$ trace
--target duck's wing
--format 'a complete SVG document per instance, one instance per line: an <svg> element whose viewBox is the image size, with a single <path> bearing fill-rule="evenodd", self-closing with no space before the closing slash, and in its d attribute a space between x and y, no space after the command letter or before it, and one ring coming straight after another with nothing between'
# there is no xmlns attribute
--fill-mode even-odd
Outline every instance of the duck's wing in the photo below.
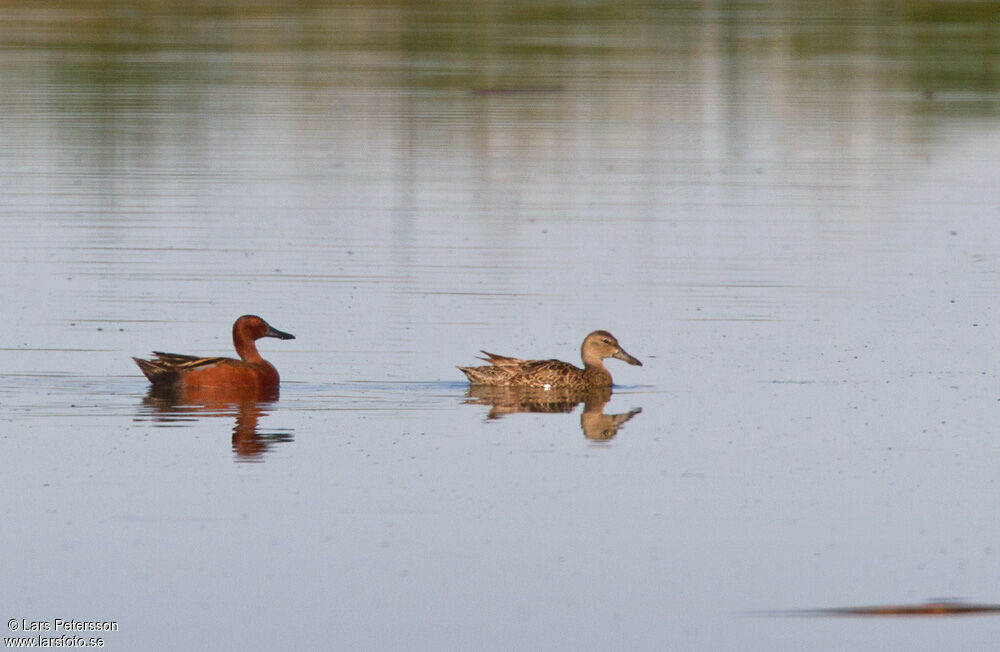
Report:
<svg viewBox="0 0 1000 652"><path fill-rule="evenodd" d="M563 386L579 386L581 370L571 364L557 360L523 360L482 351L484 355L482 359L492 363L488 366L472 367L459 367L472 383L495 385L517 385L530 387Z"/></svg>
<svg viewBox="0 0 1000 652"><path fill-rule="evenodd" d="M550 360L541 360L523 361L518 371L517 376L523 384L535 387L543 387L548 386L566 388L572 388L581 386L581 374L582 370L569 363L551 358Z"/></svg>
<svg viewBox="0 0 1000 652"><path fill-rule="evenodd" d="M493 365L500 367L514 368L535 361L527 361L512 357L504 356L488 352L483 350L480 359L488 362Z"/></svg>
<svg viewBox="0 0 1000 652"><path fill-rule="evenodd" d="M144 374L154 386L172 385L179 380L183 373L192 369L215 364L237 362L231 358L221 357L203 357L181 354L176 354L153 351L154 359L149 360L133 357L133 359Z"/></svg>
<svg viewBox="0 0 1000 652"><path fill-rule="evenodd" d="M191 369L204 366L223 363L236 362L234 359L225 357L204 357L182 354L177 354L154 351L153 353L156 358L154 362L180 370L185 369Z"/></svg>

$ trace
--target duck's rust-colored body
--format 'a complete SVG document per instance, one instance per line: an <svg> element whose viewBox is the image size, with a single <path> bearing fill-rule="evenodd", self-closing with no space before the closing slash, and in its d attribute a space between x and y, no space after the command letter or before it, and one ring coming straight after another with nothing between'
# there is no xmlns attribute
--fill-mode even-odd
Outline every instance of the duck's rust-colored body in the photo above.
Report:
<svg viewBox="0 0 1000 652"><path fill-rule="evenodd" d="M233 326L233 342L240 359L221 357L203 357L154 351L155 359L147 360L134 357L135 362L155 387L184 389L219 388L263 392L277 390L280 381L279 374L274 366L262 358L254 342L261 337L272 337L280 339L294 339L293 335L273 328L261 318L255 315L244 315L237 319Z"/></svg>
<svg viewBox="0 0 1000 652"><path fill-rule="evenodd" d="M475 367L458 367L468 378L471 384L498 386L578 389L588 389L612 386L612 377L602 362L606 358L613 357L641 367L641 362L626 352L619 344L615 337L605 330L598 330L589 334L582 343L581 352L584 368L579 368L569 363L557 360L524 360L498 355L483 351L484 358L490 365Z"/></svg>

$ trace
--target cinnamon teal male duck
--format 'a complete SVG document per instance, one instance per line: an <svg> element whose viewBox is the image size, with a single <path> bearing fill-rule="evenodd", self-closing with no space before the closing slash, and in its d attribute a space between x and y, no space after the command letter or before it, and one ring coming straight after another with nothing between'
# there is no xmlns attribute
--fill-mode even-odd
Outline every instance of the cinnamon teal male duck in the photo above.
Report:
<svg viewBox="0 0 1000 652"><path fill-rule="evenodd" d="M584 340L581 347L581 355L584 365L583 369L559 360L523 360L482 351L489 365L476 367L458 367L468 378L471 384L501 386L516 386L550 388L585 389L612 386L612 377L602 362L606 358L613 357L633 365L641 366L641 362L626 352L619 344L615 337L605 330L591 332Z"/></svg>
<svg viewBox="0 0 1000 652"><path fill-rule="evenodd" d="M280 339L294 339L294 335L275 329L257 315L243 315L236 320L232 328L234 346L240 359L221 357L203 357L154 351L155 359L147 360L133 357L133 359L154 387L243 389L260 391L276 389L279 384L279 375L274 366L262 358L254 342L261 337L272 337Z"/></svg>

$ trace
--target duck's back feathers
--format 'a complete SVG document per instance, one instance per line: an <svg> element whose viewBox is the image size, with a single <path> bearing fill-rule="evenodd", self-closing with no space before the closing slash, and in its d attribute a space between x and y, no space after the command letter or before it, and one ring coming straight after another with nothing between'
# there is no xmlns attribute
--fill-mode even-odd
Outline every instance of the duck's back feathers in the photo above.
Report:
<svg viewBox="0 0 1000 652"><path fill-rule="evenodd" d="M133 357L133 359L150 382L156 386L173 384L179 381L183 372L210 365L238 361L224 357L202 357L190 355L169 353L154 351L155 359L149 360Z"/></svg>
<svg viewBox="0 0 1000 652"><path fill-rule="evenodd" d="M468 378L471 383L489 385L533 387L589 387L592 383L584 376L584 370L565 362L553 359L547 360L525 360L493 354L483 351L485 360L492 364L476 367L458 367Z"/></svg>

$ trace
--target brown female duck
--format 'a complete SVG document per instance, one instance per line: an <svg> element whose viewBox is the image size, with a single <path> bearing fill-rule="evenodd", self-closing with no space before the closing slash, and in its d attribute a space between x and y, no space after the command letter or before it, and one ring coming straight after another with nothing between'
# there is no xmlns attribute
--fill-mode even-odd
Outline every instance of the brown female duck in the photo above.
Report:
<svg viewBox="0 0 1000 652"><path fill-rule="evenodd" d="M475 367L458 367L468 378L470 383L483 385L578 389L586 389L612 386L612 377L602 362L606 358L613 357L641 367L641 362L626 352L619 344L615 337L605 330L598 330L589 334L582 343L581 354L584 365L583 369L559 360L524 360L502 356L482 351L490 365Z"/></svg>

